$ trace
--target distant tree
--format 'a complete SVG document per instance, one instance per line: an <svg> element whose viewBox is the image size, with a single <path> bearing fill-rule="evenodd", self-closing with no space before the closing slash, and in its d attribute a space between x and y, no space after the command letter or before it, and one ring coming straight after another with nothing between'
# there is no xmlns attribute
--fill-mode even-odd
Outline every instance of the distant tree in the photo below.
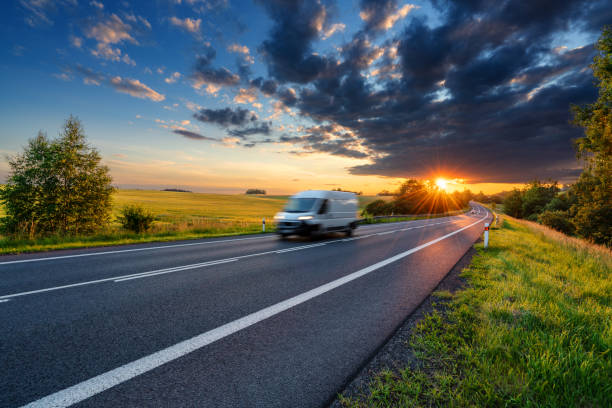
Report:
<svg viewBox="0 0 612 408"><path fill-rule="evenodd" d="M392 196L393 194L394 193L387 191L389 190L384 190L380 192L376 195L381 196Z"/></svg>
<svg viewBox="0 0 612 408"><path fill-rule="evenodd" d="M245 194L257 194L264 195L266 194L266 190L260 189L248 189Z"/></svg>
<svg viewBox="0 0 612 408"><path fill-rule="evenodd" d="M511 193L507 195L503 203L504 207L504 212L509 215L516 218L521 218L523 214L523 192L518 189L514 189Z"/></svg>
<svg viewBox="0 0 612 408"><path fill-rule="evenodd" d="M599 92L598 99L593 103L582 107L572 106L575 124L584 128L584 136L574 141L578 157L584 160L584 169L578 181L572 186L571 190L576 196L576 203L572 205L570 211L573 215L577 234L598 243L612 246L612 26L605 26L602 34L595 46L598 52L591 65Z"/></svg>
<svg viewBox="0 0 612 408"><path fill-rule="evenodd" d="M523 192L522 203L522 217L535 221L536 221L538 216L549 202L554 199L559 191L558 182L542 183L536 180L531 182Z"/></svg>
<svg viewBox="0 0 612 408"><path fill-rule="evenodd" d="M108 168L102 165L99 153L87 144L82 125L79 120L71 116L65 123L63 130L58 139L49 140L41 131L36 138L30 140L23 153L8 158L10 172L5 185L0 191L0 200L5 206L6 216L1 220L4 232L26 234L31 237L42 234L55 233L67 234L92 232L104 226L110 219L112 186Z"/></svg>
<svg viewBox="0 0 612 408"><path fill-rule="evenodd" d="M357 192L355 191L345 190L341 188L335 188L330 191L335 191L348 192L353 193L359 196L360 195L364 194L363 193L362 191Z"/></svg>

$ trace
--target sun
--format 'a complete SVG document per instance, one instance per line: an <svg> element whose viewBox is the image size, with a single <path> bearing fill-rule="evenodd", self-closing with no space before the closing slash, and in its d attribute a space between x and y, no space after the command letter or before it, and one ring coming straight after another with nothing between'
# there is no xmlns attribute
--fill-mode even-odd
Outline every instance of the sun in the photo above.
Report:
<svg viewBox="0 0 612 408"><path fill-rule="evenodd" d="M436 186L441 190L447 191L446 190L448 189L448 185L450 182L450 181L443 178L437 178L435 181Z"/></svg>

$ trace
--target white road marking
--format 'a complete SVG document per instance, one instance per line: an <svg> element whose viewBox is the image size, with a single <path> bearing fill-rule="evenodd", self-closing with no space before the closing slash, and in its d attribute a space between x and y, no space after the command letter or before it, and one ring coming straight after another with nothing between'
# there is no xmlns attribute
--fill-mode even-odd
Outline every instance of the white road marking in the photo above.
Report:
<svg viewBox="0 0 612 408"><path fill-rule="evenodd" d="M377 233L376 235L380 236L383 235L394 233L400 230L390 230L392 231L388 231Z"/></svg>
<svg viewBox="0 0 612 408"><path fill-rule="evenodd" d="M75 258L93 256L114 254L123 253L144 251L191 246L206 245L229 242L263 239L268 238L277 238L274 236L267 235L264 237L255 237L231 239L211 241L191 243L178 244L141 248L137 248L117 250L89 253L68 255L39 258L37 258L1 262L0 265L46 261L62 259Z"/></svg>
<svg viewBox="0 0 612 408"><path fill-rule="evenodd" d="M327 243L320 243L316 244L308 245L298 247L294 247L275 251L278 255L283 253L296 251L306 249L327 245Z"/></svg>
<svg viewBox="0 0 612 408"><path fill-rule="evenodd" d="M157 272L146 272L141 274L137 276L133 276L114 280L114 282L121 282L136 279L165 274L171 273L203 267L227 263L236 261L239 259L233 258L222 260L214 261L193 265L189 265L182 267L169 268L168 270L164 270Z"/></svg>
<svg viewBox="0 0 612 408"><path fill-rule="evenodd" d="M263 239L277 238L273 236L267 235L265 236L251 237L245 238L227 239L211 241L177 244L173 244L142 248L137 248L116 250L79 254L54 256L39 258L34 258L0 262L0 265L4 265L24 263L48 261L84 257L95 256L144 251L156 250L181 247L216 244L220 243L241 241ZM384 226L379 224L364 226L368 229L373 227ZM427 224L416 228L423 227L429 225L438 225L436 224ZM421 221L419 220L412 221L404 221L403 223L408 222ZM448 221L449 222L453 222L456 220Z"/></svg>
<svg viewBox="0 0 612 408"><path fill-rule="evenodd" d="M469 225L438 238L406 251L333 281L248 315L149 355L52 394L28 404L24 407L66 407L75 404L172 361L195 351L232 334L249 327L361 277L425 248L461 232L483 221L486 216Z"/></svg>
<svg viewBox="0 0 612 408"><path fill-rule="evenodd" d="M0 302L1 303L7 302L11 300L9 299L1 299Z"/></svg>
<svg viewBox="0 0 612 408"><path fill-rule="evenodd" d="M223 259L162 269L112 277L47 288L5 295L0 296L0 300L53 291L107 282L121 282L141 278L188 270L230 262L246 258L272 254L279 254L301 250L339 242L343 242L347 240L335 240L329 242L293 247L281 250L275 250L239 256ZM367 238L373 236L381 235L404 230L392 230L387 232L370 234L349 239L349 240ZM438 224L428 224L426 225L403 229L405 230L424 227Z"/></svg>

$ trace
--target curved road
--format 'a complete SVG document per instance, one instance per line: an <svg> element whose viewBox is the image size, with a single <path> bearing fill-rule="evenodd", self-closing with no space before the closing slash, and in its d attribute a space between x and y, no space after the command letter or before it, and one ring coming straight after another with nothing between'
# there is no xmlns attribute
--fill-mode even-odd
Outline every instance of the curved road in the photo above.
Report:
<svg viewBox="0 0 612 408"><path fill-rule="evenodd" d="M355 373L431 291L476 240L491 217L484 208L475 206L477 214L360 227L352 239L339 235L313 241L298 240L282 241L271 235L250 236L0 257L0 406L114 406L315 407L327 405Z"/></svg>

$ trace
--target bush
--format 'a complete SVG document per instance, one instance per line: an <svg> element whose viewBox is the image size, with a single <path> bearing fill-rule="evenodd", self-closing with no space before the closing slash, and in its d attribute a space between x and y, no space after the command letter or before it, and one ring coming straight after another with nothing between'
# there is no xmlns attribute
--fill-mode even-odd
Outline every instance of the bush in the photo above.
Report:
<svg viewBox="0 0 612 408"><path fill-rule="evenodd" d="M558 211L547 210L540 214L539 218L539 222L549 227L568 235L573 235L575 232L575 228L574 224L570 221L569 215L567 211Z"/></svg>
<svg viewBox="0 0 612 408"><path fill-rule="evenodd" d="M366 206L365 211L373 216L388 215L392 213L393 209L393 205L383 200L375 200Z"/></svg>
<svg viewBox="0 0 612 408"><path fill-rule="evenodd" d="M153 214L148 210L136 205L127 205L121 211L121 216L119 217L119 221L125 229L138 233L146 232L151 226L154 220Z"/></svg>

